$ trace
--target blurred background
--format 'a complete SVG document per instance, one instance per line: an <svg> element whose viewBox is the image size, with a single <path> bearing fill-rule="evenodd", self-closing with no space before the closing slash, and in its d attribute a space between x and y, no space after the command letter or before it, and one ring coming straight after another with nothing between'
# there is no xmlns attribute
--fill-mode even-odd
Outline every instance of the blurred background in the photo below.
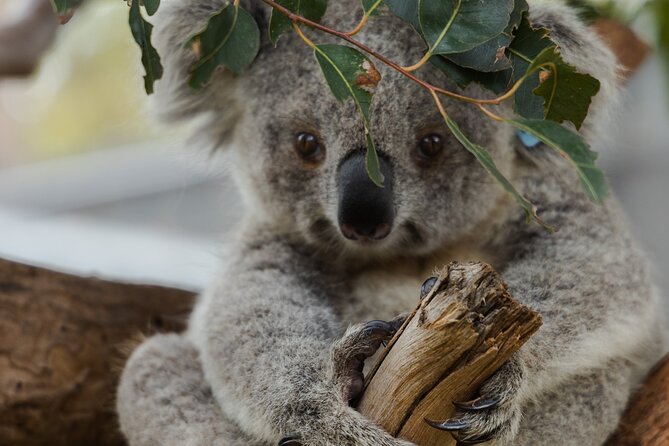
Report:
<svg viewBox="0 0 669 446"><path fill-rule="evenodd" d="M241 215L241 203L224 172L221 160L199 161L189 153L185 130L158 128L149 120L138 51L127 26L127 10L121 1L90 1L64 26L44 36L24 53L46 51L29 75L0 77L0 257L86 275L90 274L123 281L174 285L199 291L210 278L227 234ZM601 154L601 162L628 213L631 227L655 261L655 278L666 295L669 290L669 239L665 227L669 212L669 83L659 50L650 54L627 83L620 115L612 127L608 144L596 148ZM667 6L665 0L643 7L644 0L596 1L597 9L631 25L653 47L659 36L659 11ZM33 0L0 0L0 72L3 64L3 45L26 45L27 40L37 40L32 26L30 38L22 39L16 25L35 12L28 7Z"/></svg>

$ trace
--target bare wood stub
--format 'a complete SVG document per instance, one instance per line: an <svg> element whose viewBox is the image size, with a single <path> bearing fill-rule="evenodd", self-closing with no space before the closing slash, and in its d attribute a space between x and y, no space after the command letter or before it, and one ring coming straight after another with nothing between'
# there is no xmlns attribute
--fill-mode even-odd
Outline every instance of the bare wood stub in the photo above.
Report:
<svg viewBox="0 0 669 446"><path fill-rule="evenodd" d="M511 297L499 275L488 265L480 263L457 264L452 263L442 271L435 286L408 319L389 345L368 377L365 391L358 405L360 412L380 425L392 434L424 446L456 444L450 434L432 428L424 422L424 418L442 420L454 415L453 401L464 401L473 397L478 388L526 342L541 327L541 318L536 312L520 304Z"/></svg>

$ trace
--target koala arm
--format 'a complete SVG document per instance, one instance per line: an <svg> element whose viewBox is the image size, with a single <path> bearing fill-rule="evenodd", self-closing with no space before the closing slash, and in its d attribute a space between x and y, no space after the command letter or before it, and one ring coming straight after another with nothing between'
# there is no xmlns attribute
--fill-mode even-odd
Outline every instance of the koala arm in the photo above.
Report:
<svg viewBox="0 0 669 446"><path fill-rule="evenodd" d="M523 369L524 378L521 387L530 396L550 389L578 373L605 366L608 361L620 357L631 359L650 341L651 327L657 325L656 303L648 281L645 262L621 223L622 219L612 198L604 207L593 204L578 190L555 202L544 213L548 221L556 222L560 230L557 234L548 234L539 229L524 228L523 241L510 245L511 258L502 271L511 293L524 303L539 311L544 323L541 329L521 350L518 358Z"/></svg>
<svg viewBox="0 0 669 446"><path fill-rule="evenodd" d="M276 235L252 237L253 242L243 243L220 282L198 305L191 321L189 336L200 352L205 375L223 412L246 431L259 439L276 443L281 437L296 434L308 445L392 445L409 444L395 439L367 421L348 405L347 390L347 368L374 330L349 329L342 339L335 341L343 332L327 300L329 288L339 286L310 256ZM369 350L376 350L381 341L379 337L373 344Z"/></svg>

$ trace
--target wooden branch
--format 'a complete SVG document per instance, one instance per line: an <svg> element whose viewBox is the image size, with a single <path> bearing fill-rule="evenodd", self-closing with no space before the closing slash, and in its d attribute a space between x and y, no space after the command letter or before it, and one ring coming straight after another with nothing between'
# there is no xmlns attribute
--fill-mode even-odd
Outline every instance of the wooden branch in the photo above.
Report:
<svg viewBox="0 0 669 446"><path fill-rule="evenodd" d="M181 330L194 300L193 293L152 286L127 285L89 278L83 278L0 260L0 444L16 446L30 445L71 446L97 445L101 446L124 445L123 439L117 431L114 410L114 396L117 378L125 358L119 349L141 333Z"/></svg>
<svg viewBox="0 0 669 446"><path fill-rule="evenodd" d="M376 422L393 435L404 438L422 446L455 445L453 437L448 433L431 428L424 422L425 418L441 420L451 417L454 412L453 401L465 401L471 399L480 386L524 344L541 325L541 318L536 312L518 303L508 294L506 286L490 266L479 263L462 264L452 263L440 273L438 283L410 317L392 341L368 378L366 388L358 407L363 414Z"/></svg>

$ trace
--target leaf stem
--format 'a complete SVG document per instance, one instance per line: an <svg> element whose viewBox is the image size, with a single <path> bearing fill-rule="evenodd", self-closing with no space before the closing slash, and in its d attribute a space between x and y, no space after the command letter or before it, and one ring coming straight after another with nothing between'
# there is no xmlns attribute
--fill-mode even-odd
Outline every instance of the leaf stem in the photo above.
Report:
<svg viewBox="0 0 669 446"><path fill-rule="evenodd" d="M364 27L367 23L371 15L381 4L384 0L377 0L372 6L369 10L365 10L362 18L355 28L351 31L344 33L350 37L352 37L359 33Z"/></svg>
<svg viewBox="0 0 669 446"><path fill-rule="evenodd" d="M481 111L486 115L492 119L499 122L505 122L504 118L494 113L486 108L481 104L477 104L477 108Z"/></svg>
<svg viewBox="0 0 669 446"><path fill-rule="evenodd" d="M316 47L315 43L308 38L304 33L296 22L292 23L293 28L298 36L312 49L316 49Z"/></svg>

